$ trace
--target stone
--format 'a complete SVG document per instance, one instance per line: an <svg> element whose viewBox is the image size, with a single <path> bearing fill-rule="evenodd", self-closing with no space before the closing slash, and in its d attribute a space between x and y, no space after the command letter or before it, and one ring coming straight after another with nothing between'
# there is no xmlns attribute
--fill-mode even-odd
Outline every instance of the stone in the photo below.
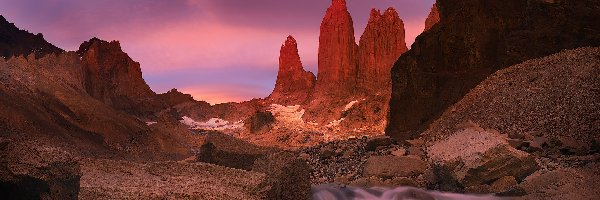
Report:
<svg viewBox="0 0 600 200"><path fill-rule="evenodd" d="M320 29L318 56L318 72L316 86L316 94L327 96L333 95L338 96L349 95L355 86L357 69L357 52L358 46L355 41L353 22L352 18L348 12L345 0L333 0L331 5L327 10L324 18L321 24Z"/></svg>
<svg viewBox="0 0 600 200"><path fill-rule="evenodd" d="M251 170L256 160L279 151L278 149L269 147L262 147L254 145L233 137L220 133L208 133L206 136L205 142L196 153L197 161L202 162L209 163L228 167L246 170Z"/></svg>
<svg viewBox="0 0 600 200"><path fill-rule="evenodd" d="M529 147L534 151L544 151L544 149L548 147L548 141L546 138L542 137L536 137L530 142Z"/></svg>
<svg viewBox="0 0 600 200"><path fill-rule="evenodd" d="M252 115L245 120L244 121L244 126L245 128L249 133L256 134L264 133L269 131L273 128L272 127L276 120L272 113L268 111L257 111Z"/></svg>
<svg viewBox="0 0 600 200"><path fill-rule="evenodd" d="M378 136L374 137L371 137L367 139L366 143L366 147L365 147L367 151L374 151L378 148L381 147L385 147L389 146L393 144L393 142L392 138L385 136Z"/></svg>
<svg viewBox="0 0 600 200"><path fill-rule="evenodd" d="M396 157L398 156L372 156L368 158L364 171L365 176L390 177L410 177L418 175L423 174L427 168L427 163L421 160L420 158L412 156Z"/></svg>
<svg viewBox="0 0 600 200"><path fill-rule="evenodd" d="M512 187L518 184L518 183L514 177L510 176L505 176L493 182L490 186L490 191L494 193L501 193L507 191Z"/></svg>
<svg viewBox="0 0 600 200"><path fill-rule="evenodd" d="M506 141L510 144L509 145L516 149L521 149L525 144L525 142L519 139L509 139Z"/></svg>
<svg viewBox="0 0 600 200"><path fill-rule="evenodd" d="M444 140L435 142L427 149L427 154L432 161L442 163L464 187L468 187L486 184L504 177L509 176L515 177L518 180L522 180L529 175L536 171L539 167L533 157L525 152L517 150L510 146L501 135L489 133L480 129L466 129L458 132Z"/></svg>
<svg viewBox="0 0 600 200"><path fill-rule="evenodd" d="M414 156L423 157L425 154L424 150L422 148L418 147L411 146L413 147L409 147L408 152L408 154Z"/></svg>
<svg viewBox="0 0 600 200"><path fill-rule="evenodd" d="M310 96L313 90L316 80L316 78L313 73L305 70L300 59L297 46L297 41L292 36L288 36L285 42L281 47L279 61L279 68L275 87L273 91L267 99L273 103L287 106L300 105L304 103Z"/></svg>
<svg viewBox="0 0 600 200"><path fill-rule="evenodd" d="M562 137L558 139L560 143L560 152L565 155L584 155L588 153L588 146L575 140L575 139L567 137Z"/></svg>
<svg viewBox="0 0 600 200"><path fill-rule="evenodd" d="M415 139L411 140L406 140L406 144L407 143L412 146L415 147L420 147L424 145L425 143L423 139Z"/></svg>
<svg viewBox="0 0 600 200"><path fill-rule="evenodd" d="M427 31L440 21L440 17L437 5L438 4L434 3L428 16L425 22L425 27L424 31Z"/></svg>
<svg viewBox="0 0 600 200"><path fill-rule="evenodd" d="M310 168L306 161L299 159L297 153L287 152L281 152L266 156L255 161L251 171L259 172L267 174L267 180L266 184L271 186L270 189L267 193L267 199L287 199L291 200L294 199L309 199L310 195L311 182L310 181Z"/></svg>
<svg viewBox="0 0 600 200"><path fill-rule="evenodd" d="M483 185L478 185L466 187L465 189L465 193L482 194L487 194L491 192L491 189L489 185L481 184Z"/></svg>
<svg viewBox="0 0 600 200"><path fill-rule="evenodd" d="M406 151L405 149L401 147L401 148L395 150L391 152L392 155L397 156L404 156L406 155Z"/></svg>

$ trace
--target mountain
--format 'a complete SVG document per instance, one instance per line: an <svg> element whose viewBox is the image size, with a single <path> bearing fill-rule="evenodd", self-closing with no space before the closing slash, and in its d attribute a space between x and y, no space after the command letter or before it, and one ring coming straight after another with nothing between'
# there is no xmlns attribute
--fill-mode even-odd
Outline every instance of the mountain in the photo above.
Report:
<svg viewBox="0 0 600 200"><path fill-rule="evenodd" d="M487 1L483 0L463 1L437 0L440 17L439 23L418 37L410 50L399 58L392 69L392 93L390 103L390 116L386 130L387 135L400 139L407 139L415 137L437 118L450 106L462 98L465 94L488 76L498 70L523 61L552 54L564 49L570 49L583 46L600 46L600 12L596 12L600 2L591 0L575 1L522 1L518 0L498 1Z"/></svg>
<svg viewBox="0 0 600 200"><path fill-rule="evenodd" d="M327 96L332 95L339 96L350 95L355 85L356 80L358 47L355 41L353 23L352 17L348 11L345 0L333 0L331 5L327 10L320 27L319 45L318 52L318 72L316 86L316 94Z"/></svg>
<svg viewBox="0 0 600 200"><path fill-rule="evenodd" d="M115 108L135 115L145 117L167 107L157 99L156 95L144 81L139 63L132 60L122 49L118 41L107 42L94 37L92 39L81 44L77 53L82 58L81 62L85 72L85 87L88 94L102 102Z"/></svg>
<svg viewBox="0 0 600 200"><path fill-rule="evenodd" d="M303 67L298 53L297 42L292 36L288 36L280 51L279 64L279 69L274 90L267 99L281 105L299 105L304 103L311 95L315 84L316 78L312 72L305 71Z"/></svg>
<svg viewBox="0 0 600 200"><path fill-rule="evenodd" d="M0 52L2 57L7 58L22 55L26 56L33 53L38 57L53 53L60 53L65 51L47 42L43 37L42 33L35 34L35 35L24 30L21 30L12 23L8 22L4 17L0 15Z"/></svg>

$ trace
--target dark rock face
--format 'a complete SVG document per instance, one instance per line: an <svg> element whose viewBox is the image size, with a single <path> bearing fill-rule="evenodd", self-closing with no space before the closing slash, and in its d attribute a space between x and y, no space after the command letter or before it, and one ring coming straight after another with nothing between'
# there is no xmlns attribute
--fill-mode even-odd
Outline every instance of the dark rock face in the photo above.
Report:
<svg viewBox="0 0 600 200"><path fill-rule="evenodd" d="M253 134L266 132L271 130L272 126L272 125L275 121L275 118L271 112L265 111L259 111L249 117L248 119L244 120L244 125L248 132Z"/></svg>
<svg viewBox="0 0 600 200"><path fill-rule="evenodd" d="M600 46L600 2L592 0L574 1L556 1L551 3L544 1L522 1L518 0L498 1L477 0L473 1L460 1L438 0L437 4L440 16L440 23L418 37L412 49L399 58L392 70L392 93L388 123L385 134L401 139L414 138L434 120L440 116L445 109L462 98L467 92L495 71L529 59L546 56L564 49L570 49L583 46Z"/></svg>
<svg viewBox="0 0 600 200"><path fill-rule="evenodd" d="M299 105L305 102L310 96L314 87L316 79L313 73L304 70L298 52L296 40L292 36L288 36L280 51L279 64L279 70L275 87L268 99L275 103L283 105Z"/></svg>
<svg viewBox="0 0 600 200"><path fill-rule="evenodd" d="M21 55L26 56L33 53L38 57L53 53L60 53L65 51L47 42L43 37L42 33L35 34L35 35L24 30L18 29L14 24L7 21L4 17L0 15L0 56L8 58Z"/></svg>
<svg viewBox="0 0 600 200"><path fill-rule="evenodd" d="M340 95L347 95L354 88L357 69L357 52L358 47L355 41L353 23L352 17L348 11L345 0L333 0L331 6L327 9L326 14L321 24L319 42L318 65L318 77L316 85L317 94L329 96L329 94Z"/></svg>
<svg viewBox="0 0 600 200"><path fill-rule="evenodd" d="M360 45L358 51L358 60L359 62L357 82L359 88L370 95L378 93L383 93L388 97L391 90L390 70L394 63L402 53L408 51L405 41L405 36L404 23L393 8L389 8L382 14L374 8L371 12L370 18L364 33L360 39Z"/></svg>
<svg viewBox="0 0 600 200"><path fill-rule="evenodd" d="M426 19L424 32L428 30L436 24L439 23L440 19L439 12L437 6L437 4L434 4L432 7L427 19Z"/></svg>
<svg viewBox="0 0 600 200"><path fill-rule="evenodd" d="M156 95L149 87L143 79L140 64L132 60L127 54L123 52L118 41L107 42L94 38L82 44L77 52L82 58L82 63L86 76L85 87L88 93L93 97L113 107L118 110L122 110L131 114L142 116L148 115L165 106L155 99Z"/></svg>

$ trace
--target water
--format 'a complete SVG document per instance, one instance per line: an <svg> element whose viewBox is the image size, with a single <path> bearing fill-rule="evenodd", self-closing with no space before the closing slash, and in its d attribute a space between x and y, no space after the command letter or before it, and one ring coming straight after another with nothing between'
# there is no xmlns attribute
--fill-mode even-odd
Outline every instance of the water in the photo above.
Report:
<svg viewBox="0 0 600 200"><path fill-rule="evenodd" d="M508 198L498 197L491 195L479 195L461 194L432 191L428 191L412 187L383 188L381 187L363 188L347 186L342 186L330 184L325 184L312 187L312 199L315 200L491 200L510 199Z"/></svg>

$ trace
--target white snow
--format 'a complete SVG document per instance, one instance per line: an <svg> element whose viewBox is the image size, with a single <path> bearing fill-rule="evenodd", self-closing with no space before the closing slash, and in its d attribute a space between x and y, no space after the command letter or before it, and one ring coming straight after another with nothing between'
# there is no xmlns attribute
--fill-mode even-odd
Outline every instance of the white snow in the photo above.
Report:
<svg viewBox="0 0 600 200"><path fill-rule="evenodd" d="M345 118L342 118L338 120L335 120L326 125L326 127L330 128L334 127L339 126L341 122L345 120Z"/></svg>
<svg viewBox="0 0 600 200"><path fill-rule="evenodd" d="M343 111L343 112L347 111L352 108L355 104L359 102L359 100L356 100L349 102L345 107Z"/></svg>
<svg viewBox="0 0 600 200"><path fill-rule="evenodd" d="M205 122L198 122L189 117L185 116L184 115L180 121L180 122L188 126L192 129L201 130L212 130L221 131L231 129L240 129L244 126L243 121L234 122L232 123L228 121L218 118L212 118Z"/></svg>
<svg viewBox="0 0 600 200"><path fill-rule="evenodd" d="M300 110L300 105L290 106L285 106L277 104L271 104L269 109L267 110L272 113L277 120L283 122L290 124L304 124L304 120L302 118L305 112L304 108Z"/></svg>
<svg viewBox="0 0 600 200"><path fill-rule="evenodd" d="M157 122L156 122L150 121L152 122L146 122L146 125L149 126L155 124L157 124Z"/></svg>

